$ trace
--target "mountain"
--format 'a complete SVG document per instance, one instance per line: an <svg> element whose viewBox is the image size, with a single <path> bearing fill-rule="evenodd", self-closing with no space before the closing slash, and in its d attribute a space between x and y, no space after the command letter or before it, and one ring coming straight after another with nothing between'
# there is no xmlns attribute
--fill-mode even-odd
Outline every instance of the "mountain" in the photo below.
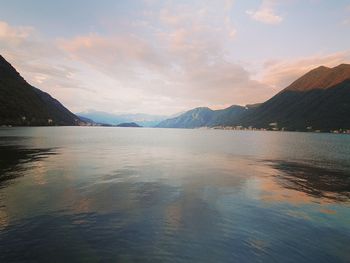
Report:
<svg viewBox="0 0 350 263"><path fill-rule="evenodd" d="M341 64L333 68L330 68L323 66L317 68L312 70L295 81L291 85L287 87L284 91L288 90L291 91L299 91L303 92L318 89L327 89L333 87L338 84L350 78L350 64Z"/></svg>
<svg viewBox="0 0 350 263"><path fill-rule="evenodd" d="M298 130L302 131L307 130L317 130L326 131L343 129L344 130L350 129L350 65L346 64L342 64L332 68L322 66L310 71L298 79L266 102L259 104L248 105L244 107L238 106L232 106L226 109L214 111L207 108L199 108L186 112L178 117L161 122L157 127L192 128L206 126L239 126L272 129ZM206 109L206 114L203 116L192 115L200 109Z"/></svg>
<svg viewBox="0 0 350 263"><path fill-rule="evenodd" d="M92 120L91 119L80 116L78 116L81 121L87 123L85 124L96 125L99 123L96 123Z"/></svg>
<svg viewBox="0 0 350 263"><path fill-rule="evenodd" d="M80 121L79 118L72 113L59 102L48 94L28 84L10 63L8 63L0 54L0 125L35 125L78 125Z"/></svg>
<svg viewBox="0 0 350 263"><path fill-rule="evenodd" d="M224 124L227 120L230 120L235 118L245 111L246 108L241 106L234 105L230 107L222 110L212 110L206 107L200 107L186 112L177 117L165 120L159 123L156 127L171 128L195 128L207 126L213 126L220 125Z"/></svg>
<svg viewBox="0 0 350 263"><path fill-rule="evenodd" d="M114 125L121 123L135 122L143 126L147 127L151 127L156 125L160 122L168 118L167 116L157 115L143 114L139 113L133 114L115 114L98 111L91 110L89 111L77 113L78 116L92 120L96 123L103 123L107 124Z"/></svg>
<svg viewBox="0 0 350 263"><path fill-rule="evenodd" d="M214 111L206 107L200 107L186 112L177 117L165 120L161 122L156 126L158 127L169 128L195 128L204 126L212 120L214 115Z"/></svg>
<svg viewBox="0 0 350 263"><path fill-rule="evenodd" d="M240 118L250 107L249 105L245 106L243 106L233 105L225 109L219 110L214 111L214 118L206 125L209 126L226 126L231 125L231 122Z"/></svg>
<svg viewBox="0 0 350 263"><path fill-rule="evenodd" d="M130 122L132 123L122 123L115 126L118 127L136 127L134 128L139 127L143 127L134 122Z"/></svg>
<svg viewBox="0 0 350 263"><path fill-rule="evenodd" d="M295 81L286 88L270 99L241 118L240 123L244 126L253 126L259 128L268 128L270 123L277 123L277 127L289 130L305 130L309 127L315 130L320 130L325 131L343 129L350 129L350 65L342 64L333 68L321 67L314 69Z"/></svg>

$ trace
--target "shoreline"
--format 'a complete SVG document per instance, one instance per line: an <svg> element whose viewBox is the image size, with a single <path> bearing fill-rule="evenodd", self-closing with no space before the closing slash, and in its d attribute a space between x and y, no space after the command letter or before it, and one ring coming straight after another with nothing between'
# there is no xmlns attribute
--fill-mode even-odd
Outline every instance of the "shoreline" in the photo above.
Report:
<svg viewBox="0 0 350 263"><path fill-rule="evenodd" d="M229 126L219 127L204 127L188 128L178 127L180 128L162 127L124 127L109 125L60 125L52 126L54 125L30 126L24 126L4 125L0 125L0 128L47 128L52 127L50 128L69 127L85 127L90 128L88 127L111 128L137 128L160 129L176 129L197 130L195 129L202 130L214 130L237 131L250 131L263 132L261 131L270 132L282 132L305 133L311 133L334 134L341 134L350 135L350 129L342 130L343 129L326 131L318 130L302 130L298 131L298 130L277 129L255 128L237 128Z"/></svg>

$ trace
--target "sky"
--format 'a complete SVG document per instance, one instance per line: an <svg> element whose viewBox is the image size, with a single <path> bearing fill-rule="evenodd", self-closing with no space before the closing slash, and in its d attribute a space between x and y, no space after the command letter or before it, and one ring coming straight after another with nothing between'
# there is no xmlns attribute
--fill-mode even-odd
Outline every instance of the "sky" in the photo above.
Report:
<svg viewBox="0 0 350 263"><path fill-rule="evenodd" d="M30 84L47 92L59 100L73 112L102 111L113 113L144 113L162 115L169 115L202 106L218 109L236 104L243 105L262 102L270 98L306 72L321 65L332 67L342 63L350 63L350 0L175 0L98 0L62 0L58 1L36 0L0 0L0 52L21 74Z"/></svg>

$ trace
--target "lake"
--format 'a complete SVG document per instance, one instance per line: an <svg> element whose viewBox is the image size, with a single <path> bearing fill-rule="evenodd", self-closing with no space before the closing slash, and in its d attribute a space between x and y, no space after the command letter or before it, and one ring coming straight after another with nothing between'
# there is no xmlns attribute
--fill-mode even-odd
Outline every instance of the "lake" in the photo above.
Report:
<svg viewBox="0 0 350 263"><path fill-rule="evenodd" d="M137 128L76 127L40 127L36 128L0 128L0 262L309 262L350 262L350 135L282 132L166 129Z"/></svg>

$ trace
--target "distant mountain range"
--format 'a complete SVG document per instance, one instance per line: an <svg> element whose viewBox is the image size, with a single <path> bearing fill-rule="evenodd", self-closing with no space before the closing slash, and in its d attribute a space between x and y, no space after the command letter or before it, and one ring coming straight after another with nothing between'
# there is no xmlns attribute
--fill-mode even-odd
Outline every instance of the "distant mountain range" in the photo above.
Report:
<svg viewBox="0 0 350 263"><path fill-rule="evenodd" d="M91 111L77 113L77 115L83 119L87 119L91 120L96 123L113 125L117 125L123 123L129 123L134 122L141 126L148 127L152 127L158 124L165 119L169 118L169 116L154 115L138 113L134 114L115 114L98 111L91 110Z"/></svg>
<svg viewBox="0 0 350 263"><path fill-rule="evenodd" d="M9 63L0 55L0 125L26 125L30 126L65 125L79 125L81 121L80 119L66 108L57 100L52 97L48 94L32 86L25 81L11 64Z"/></svg>
<svg viewBox="0 0 350 263"><path fill-rule="evenodd" d="M327 131L334 130L345 130L350 129L350 65L346 64L342 64L332 68L322 66L310 71L273 97L264 103L244 106L234 106L221 110L212 110L208 108L197 108L184 113L178 117L165 120L159 123L157 127L176 128L190 128L224 126L232 126L284 130L298 131L313 130Z"/></svg>

